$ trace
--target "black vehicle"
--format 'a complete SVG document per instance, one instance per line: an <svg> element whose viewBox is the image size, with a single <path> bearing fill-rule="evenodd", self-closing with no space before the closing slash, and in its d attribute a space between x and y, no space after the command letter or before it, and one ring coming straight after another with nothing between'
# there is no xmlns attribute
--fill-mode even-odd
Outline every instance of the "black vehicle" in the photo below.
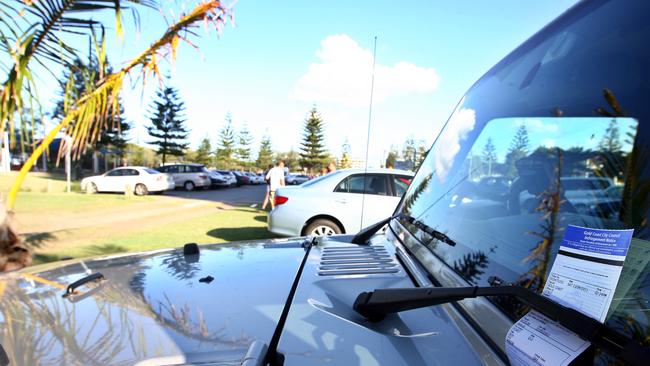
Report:
<svg viewBox="0 0 650 366"><path fill-rule="evenodd" d="M650 107L650 1L589 1L581 2L512 52L483 76L461 100L431 148L393 215L355 235L258 241L203 246L187 245L181 249L33 267L0 276L3 292L0 308L0 344L12 364L112 364L375 365L507 365L506 339L513 324L533 308L592 343L573 364L596 365L623 364L646 365L650 359ZM597 229L634 229L631 246L622 267L621 277L614 291L613 300L603 323L540 295L568 225ZM562 190L563 177L604 177L623 187L621 196L607 195L615 202L604 216L597 210L578 210ZM512 180L507 190L497 195L483 193L474 180L498 174ZM489 141L494 144L494 157L480 161L481 152ZM607 204L608 200L581 194L579 203ZM531 198L538 200L531 211L524 206Z"/></svg>
<svg viewBox="0 0 650 366"><path fill-rule="evenodd" d="M243 185L246 185L250 184L250 178L246 175L241 172L237 171L233 171L234 176L235 175L237 182L237 186L239 187Z"/></svg>

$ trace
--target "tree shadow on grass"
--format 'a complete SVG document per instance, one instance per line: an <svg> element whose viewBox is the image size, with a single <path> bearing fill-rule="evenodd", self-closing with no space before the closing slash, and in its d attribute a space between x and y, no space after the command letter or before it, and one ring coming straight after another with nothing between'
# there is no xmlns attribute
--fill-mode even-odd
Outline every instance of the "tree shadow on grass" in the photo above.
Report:
<svg viewBox="0 0 650 366"><path fill-rule="evenodd" d="M49 232L39 232L37 233L28 233L24 234L24 242L32 247L36 248L40 248L48 242L56 239L55 235Z"/></svg>
<svg viewBox="0 0 650 366"><path fill-rule="evenodd" d="M259 215L254 217L255 220L260 222L267 223L267 216L265 215Z"/></svg>
<svg viewBox="0 0 650 366"><path fill-rule="evenodd" d="M267 239L275 237L274 235L267 231L266 227L243 227L239 228L220 228L209 230L206 234L217 239L221 239L225 241L256 240L261 239Z"/></svg>
<svg viewBox="0 0 650 366"><path fill-rule="evenodd" d="M89 246L84 248L84 254L89 256L107 254L122 253L127 251L127 248L114 244L110 244L95 245Z"/></svg>
<svg viewBox="0 0 650 366"><path fill-rule="evenodd" d="M35 253L33 256L33 260L32 265L36 265L46 263L57 261L61 260L62 258L63 257L57 254L43 253Z"/></svg>

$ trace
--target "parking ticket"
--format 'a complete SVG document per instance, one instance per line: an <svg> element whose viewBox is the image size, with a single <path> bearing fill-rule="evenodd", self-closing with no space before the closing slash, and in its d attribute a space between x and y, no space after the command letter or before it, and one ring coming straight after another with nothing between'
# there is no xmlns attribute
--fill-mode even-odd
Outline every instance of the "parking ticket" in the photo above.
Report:
<svg viewBox="0 0 650 366"><path fill-rule="evenodd" d="M571 225L567 227L563 242L559 249L542 294L567 307L572 308L600 321L604 322L616 288L632 237L634 230L606 230L585 228ZM506 351L512 365L567 365L588 347L590 343L536 311L531 311L512 326L506 337Z"/></svg>

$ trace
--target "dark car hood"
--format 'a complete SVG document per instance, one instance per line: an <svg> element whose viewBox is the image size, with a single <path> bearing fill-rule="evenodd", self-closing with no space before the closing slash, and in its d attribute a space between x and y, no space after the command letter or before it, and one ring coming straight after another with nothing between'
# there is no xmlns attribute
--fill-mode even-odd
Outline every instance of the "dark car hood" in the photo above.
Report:
<svg viewBox="0 0 650 366"><path fill-rule="evenodd" d="M377 288L414 287L413 282L397 258L394 246L383 236L376 236L368 247L345 243L342 238L318 239L309 251L285 323L279 321L307 248L305 239L203 246L199 256L183 256L182 249L74 263L36 272L24 272L0 276L0 285L4 290L0 304L0 342L14 365L57 364L105 365L110 364L180 364L208 362L212 365L238 365L250 360L253 365L263 358L278 324L282 324L277 350L284 356L286 365L423 364L447 364L453 360L463 364L475 364L481 361L443 307L414 310L391 316L377 324L369 323L351 308L357 294ZM91 291L84 287L85 295L63 299L64 286L87 275L89 271L102 273L106 279ZM214 277L210 283L198 281L208 276Z"/></svg>
<svg viewBox="0 0 650 366"><path fill-rule="evenodd" d="M239 363L257 339L269 342L305 250L295 241L267 245L260 243L202 246L199 256L184 256L181 250L81 262L36 273L16 273L0 276L0 286L4 289L0 303L0 343L14 365L59 364L81 364L85 365L132 364L147 360L152 364L198 361L202 358ZM87 271L100 272L106 277L97 288L75 298L63 298L63 287L87 275ZM209 283L198 282L207 275L215 279Z"/></svg>

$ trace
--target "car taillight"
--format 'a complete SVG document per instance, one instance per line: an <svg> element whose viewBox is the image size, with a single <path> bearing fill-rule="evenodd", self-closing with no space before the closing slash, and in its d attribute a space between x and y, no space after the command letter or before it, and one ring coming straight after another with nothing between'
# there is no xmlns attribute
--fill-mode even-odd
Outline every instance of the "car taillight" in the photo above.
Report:
<svg viewBox="0 0 650 366"><path fill-rule="evenodd" d="M200 174L197 176L201 179L207 179L207 176L204 174Z"/></svg>
<svg viewBox="0 0 650 366"><path fill-rule="evenodd" d="M280 196L275 196L274 204L277 206L280 205L284 204L288 201L288 197Z"/></svg>

